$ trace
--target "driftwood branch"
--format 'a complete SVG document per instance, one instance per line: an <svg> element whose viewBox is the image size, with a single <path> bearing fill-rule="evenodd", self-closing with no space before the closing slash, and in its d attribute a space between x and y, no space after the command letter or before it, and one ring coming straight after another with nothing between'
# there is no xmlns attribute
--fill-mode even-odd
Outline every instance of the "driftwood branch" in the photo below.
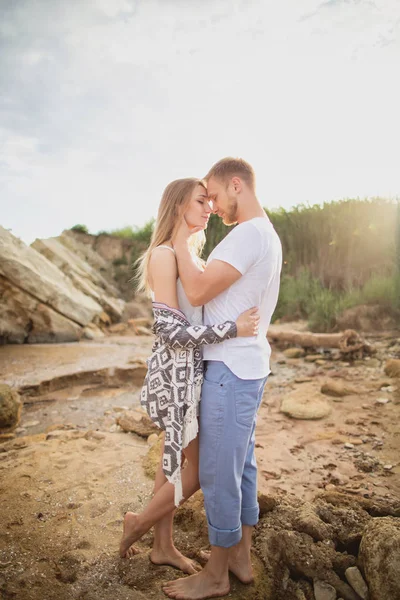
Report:
<svg viewBox="0 0 400 600"><path fill-rule="evenodd" d="M302 332L296 331L284 330L277 326L271 325L267 336L269 341L273 343L291 344L306 348L337 348L344 354L357 353L364 354L372 354L376 351L374 347L361 338L359 334L353 330L345 330L344 332L328 334L314 333L306 331Z"/></svg>

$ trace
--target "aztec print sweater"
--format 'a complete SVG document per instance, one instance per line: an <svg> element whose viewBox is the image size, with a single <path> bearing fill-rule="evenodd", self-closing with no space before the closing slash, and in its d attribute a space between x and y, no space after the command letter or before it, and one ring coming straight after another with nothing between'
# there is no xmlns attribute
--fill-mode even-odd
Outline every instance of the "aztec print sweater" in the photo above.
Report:
<svg viewBox="0 0 400 600"><path fill-rule="evenodd" d="M155 424L165 431L164 451L162 463L165 476L175 487L175 503L177 507L183 498L181 475L182 450L198 435L198 413L203 377L203 368L201 346L205 344L214 344L237 336L236 322L228 321L221 324L209 326L203 325L191 325L181 311L161 303L153 302L154 322L152 329L156 336L151 355L147 361L148 368L141 394L141 404Z"/></svg>

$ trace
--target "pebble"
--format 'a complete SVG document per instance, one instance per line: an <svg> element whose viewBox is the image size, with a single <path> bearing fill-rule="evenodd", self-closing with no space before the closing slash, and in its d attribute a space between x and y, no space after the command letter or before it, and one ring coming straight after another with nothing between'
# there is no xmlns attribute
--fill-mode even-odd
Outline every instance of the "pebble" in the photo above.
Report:
<svg viewBox="0 0 400 600"><path fill-rule="evenodd" d="M152 446L153 445L158 442L158 437L157 433L153 433L149 435L147 439L147 443Z"/></svg>
<svg viewBox="0 0 400 600"><path fill-rule="evenodd" d="M327 583L323 581L318 580L314 580L314 590L315 600L336 600L336 591L334 587Z"/></svg>
<svg viewBox="0 0 400 600"><path fill-rule="evenodd" d="M40 424L40 422L38 421L29 421L25 423L24 422L24 427L27 428L35 427L36 426Z"/></svg>
<svg viewBox="0 0 400 600"><path fill-rule="evenodd" d="M353 449L354 447L355 446L351 443L347 442L344 444L344 448L349 449Z"/></svg>
<svg viewBox="0 0 400 600"><path fill-rule="evenodd" d="M330 484L325 485L325 490L329 492L331 491L335 491L337 489L336 486L336 485L330 483Z"/></svg>
<svg viewBox="0 0 400 600"><path fill-rule="evenodd" d="M316 354L312 355L308 355L305 357L305 361L308 362L315 362L315 361L320 359L323 357L319 354Z"/></svg>
<svg viewBox="0 0 400 600"><path fill-rule="evenodd" d="M363 578L361 573L357 567L353 566L346 569L345 574L347 580L350 585L359 596L363 600L368 600L369 596L368 588L366 583Z"/></svg>
<svg viewBox="0 0 400 600"><path fill-rule="evenodd" d="M389 398L385 398L381 397L383 398L378 398L375 403L377 404L384 405L391 401L390 400Z"/></svg>
<svg viewBox="0 0 400 600"><path fill-rule="evenodd" d="M393 465L389 464L387 464L383 466L384 469L388 471L390 471L393 467Z"/></svg>

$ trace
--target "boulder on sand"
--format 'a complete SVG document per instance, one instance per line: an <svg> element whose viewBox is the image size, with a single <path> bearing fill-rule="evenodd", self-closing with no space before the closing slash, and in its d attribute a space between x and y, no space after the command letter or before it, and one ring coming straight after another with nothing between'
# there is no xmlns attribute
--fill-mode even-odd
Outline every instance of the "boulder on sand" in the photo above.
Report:
<svg viewBox="0 0 400 600"><path fill-rule="evenodd" d="M329 415L331 411L331 407L320 393L313 387L305 384L298 389L286 395L283 399L280 411L293 418L311 420L324 418Z"/></svg>
<svg viewBox="0 0 400 600"><path fill-rule="evenodd" d="M359 556L361 564L369 589L371 599L376 600L392 600L400 598L400 519L388 516L371 520L366 526L362 537Z"/></svg>
<svg viewBox="0 0 400 600"><path fill-rule="evenodd" d="M20 420L22 405L19 395L16 390L5 384L0 384L0 430L11 429L16 427Z"/></svg>

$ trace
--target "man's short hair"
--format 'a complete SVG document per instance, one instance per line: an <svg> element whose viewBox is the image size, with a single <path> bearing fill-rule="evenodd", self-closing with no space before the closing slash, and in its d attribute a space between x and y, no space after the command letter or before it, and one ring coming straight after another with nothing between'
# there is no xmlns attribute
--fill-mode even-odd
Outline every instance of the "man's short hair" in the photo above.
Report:
<svg viewBox="0 0 400 600"><path fill-rule="evenodd" d="M231 178L236 176L243 180L253 191L255 188L255 176L254 171L250 164L240 158L226 157L214 164L204 179L207 182L210 178L214 178L222 182L227 183Z"/></svg>

